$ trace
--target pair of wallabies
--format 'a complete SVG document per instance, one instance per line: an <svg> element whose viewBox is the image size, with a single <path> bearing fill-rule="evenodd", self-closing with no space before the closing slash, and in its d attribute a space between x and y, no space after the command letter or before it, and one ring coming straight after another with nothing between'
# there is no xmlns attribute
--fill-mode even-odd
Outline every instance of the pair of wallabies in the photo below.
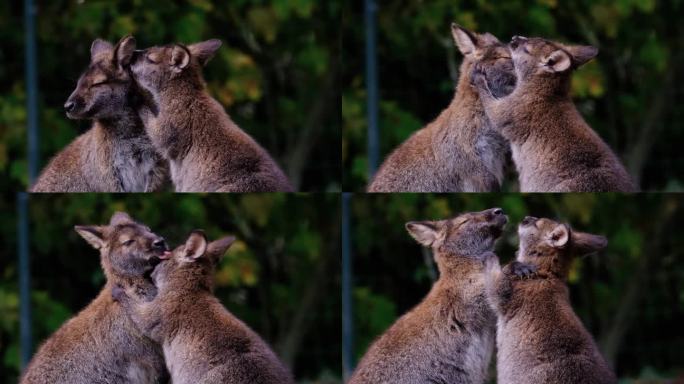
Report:
<svg viewBox="0 0 684 384"><path fill-rule="evenodd" d="M571 192L636 191L636 186L617 157L598 135L585 122L572 101L570 94L571 75L573 71L596 56L599 50L590 46L565 45L540 38L514 37L508 46L489 33L478 34L454 24L452 34L458 48L464 56L453 101L434 121L412 135L386 159L368 187L369 192L486 192L500 190L509 149L518 172L520 190L524 192Z"/></svg>
<svg viewBox="0 0 684 384"><path fill-rule="evenodd" d="M480 384L485 382L495 343L497 348L497 383L616 383L617 379L600 353L594 341L572 309L566 284L570 266L574 258L602 249L608 244L605 237L574 231L567 225L543 218L526 217L518 227L520 242L516 260L501 268L497 257L492 251L508 220L502 209L494 208L480 212L463 214L451 219L436 221L408 222L405 228L421 244L432 249L441 275L423 301L399 319L370 347L351 378L349 384L405 383L445 383Z"/></svg>
<svg viewBox="0 0 684 384"><path fill-rule="evenodd" d="M293 383L291 374L261 338L246 325L227 311L213 295L213 276L217 263L235 238L229 236L209 243L201 231L193 231L184 244L170 252L164 239L124 213L115 213L107 226L76 226L76 231L94 247L100 251L101 263L107 279L106 285L97 298L76 316L67 322L42 345L28 366L21 379L21 384L56 383L240 383Z"/></svg>
<svg viewBox="0 0 684 384"><path fill-rule="evenodd" d="M91 129L77 138L51 160L32 187L31 192L147 192L160 190L167 184L169 177L177 192L259 192L292 191L292 186L278 165L262 147L232 121L219 103L208 94L201 70L221 46L221 42L214 39L189 45L173 44L136 51L136 40L128 35L114 45L99 39L92 43L90 64L78 81L77 86L64 105L68 117L74 119L89 119L94 121Z"/></svg>

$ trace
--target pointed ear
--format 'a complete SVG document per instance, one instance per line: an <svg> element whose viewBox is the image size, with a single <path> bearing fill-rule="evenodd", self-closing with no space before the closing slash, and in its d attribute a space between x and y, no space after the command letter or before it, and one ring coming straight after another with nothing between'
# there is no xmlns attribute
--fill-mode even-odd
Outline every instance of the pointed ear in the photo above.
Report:
<svg viewBox="0 0 684 384"><path fill-rule="evenodd" d="M592 253L603 249L607 246L608 242L604 236L597 235L581 232L572 232L572 240L573 246L577 253L581 255Z"/></svg>
<svg viewBox="0 0 684 384"><path fill-rule="evenodd" d="M548 244L555 248L561 248L566 246L568 242L570 234L569 228L564 224L560 224L553 229L549 236L547 240Z"/></svg>
<svg viewBox="0 0 684 384"><path fill-rule="evenodd" d="M92 246L96 249L101 249L104 244L104 240L103 227L99 226L81 226L77 225L74 228L78 234L88 242Z"/></svg>
<svg viewBox="0 0 684 384"><path fill-rule="evenodd" d="M122 38L117 44L114 48L114 63L120 68L129 65L133 54L136 48L136 41L134 37L129 35Z"/></svg>
<svg viewBox="0 0 684 384"><path fill-rule="evenodd" d="M412 221L405 224L406 229L413 238L421 244L427 247L429 247L433 244L437 237L439 229L438 223L434 221Z"/></svg>
<svg viewBox="0 0 684 384"><path fill-rule="evenodd" d="M193 57L197 58L199 63L203 66L213 57L215 53L220 47L222 43L219 39L211 39L206 41L201 42L190 45L188 48Z"/></svg>
<svg viewBox="0 0 684 384"><path fill-rule="evenodd" d="M223 257L228 248L233 244L236 239L234 236L228 236L221 238L212 242L208 244L207 252L213 259L219 260Z"/></svg>
<svg viewBox="0 0 684 384"><path fill-rule="evenodd" d="M570 46L564 46L564 49L572 56L573 62L577 68L579 67L592 59L597 56L598 52L599 52L598 48L592 46L576 45Z"/></svg>
<svg viewBox="0 0 684 384"><path fill-rule="evenodd" d="M112 226L120 225L122 224L134 222L134 221L127 213L123 212L115 212L111 218L110 221L109 225Z"/></svg>
<svg viewBox="0 0 684 384"><path fill-rule="evenodd" d="M453 38L459 50L463 55L467 55L473 53L477 47L476 39L473 33L466 29L455 23L452 23L451 27L452 33Z"/></svg>
<svg viewBox="0 0 684 384"><path fill-rule="evenodd" d="M98 38L92 42L90 50L91 56L91 61L95 61L96 57L101 54L112 50L113 48L112 44L108 42Z"/></svg>
<svg viewBox="0 0 684 384"><path fill-rule="evenodd" d="M207 249L207 240L205 235L202 230L194 230L190 235L186 241L183 251L184 252L183 256L192 259L198 259L206 253Z"/></svg>
<svg viewBox="0 0 684 384"><path fill-rule="evenodd" d="M183 47L176 45L172 48L171 55L169 60L169 64L174 72L179 73L189 64L190 57L188 51Z"/></svg>
<svg viewBox="0 0 684 384"><path fill-rule="evenodd" d="M553 52L547 56L542 58L540 64L543 69L551 73L556 73L563 72L571 68L572 62L571 57L564 51L559 49Z"/></svg>

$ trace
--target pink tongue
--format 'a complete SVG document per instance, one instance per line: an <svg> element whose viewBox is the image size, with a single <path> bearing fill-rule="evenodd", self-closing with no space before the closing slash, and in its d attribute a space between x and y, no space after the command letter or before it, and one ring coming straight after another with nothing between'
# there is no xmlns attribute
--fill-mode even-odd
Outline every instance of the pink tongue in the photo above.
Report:
<svg viewBox="0 0 684 384"><path fill-rule="evenodd" d="M172 253L169 251L165 251L161 257L159 258L162 259L167 259L171 257Z"/></svg>

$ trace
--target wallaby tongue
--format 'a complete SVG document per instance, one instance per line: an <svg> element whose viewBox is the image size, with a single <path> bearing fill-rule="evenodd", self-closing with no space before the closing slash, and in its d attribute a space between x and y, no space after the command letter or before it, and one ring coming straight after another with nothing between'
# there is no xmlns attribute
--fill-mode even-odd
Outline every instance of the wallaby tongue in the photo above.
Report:
<svg viewBox="0 0 684 384"><path fill-rule="evenodd" d="M159 258L163 260L168 259L171 257L172 253L169 251L165 251Z"/></svg>

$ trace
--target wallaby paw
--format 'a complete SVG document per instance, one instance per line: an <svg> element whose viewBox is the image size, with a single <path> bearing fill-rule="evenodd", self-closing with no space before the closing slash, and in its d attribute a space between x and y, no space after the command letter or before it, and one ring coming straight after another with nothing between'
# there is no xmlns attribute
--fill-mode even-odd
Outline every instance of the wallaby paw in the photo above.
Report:
<svg viewBox="0 0 684 384"><path fill-rule="evenodd" d="M537 267L533 265L523 263L516 261L514 261L509 264L508 273L520 279L529 279L533 278L537 276Z"/></svg>
<svg viewBox="0 0 684 384"><path fill-rule="evenodd" d="M126 295L124 288L117 284L111 289L111 291L112 297L114 301L119 302L123 299L122 298Z"/></svg>

